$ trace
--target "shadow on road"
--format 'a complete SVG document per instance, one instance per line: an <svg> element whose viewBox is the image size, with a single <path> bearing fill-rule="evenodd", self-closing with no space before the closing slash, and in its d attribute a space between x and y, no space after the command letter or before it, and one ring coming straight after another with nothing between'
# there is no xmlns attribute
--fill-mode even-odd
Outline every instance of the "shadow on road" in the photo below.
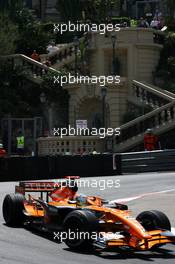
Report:
<svg viewBox="0 0 175 264"><path fill-rule="evenodd" d="M171 259L175 259L175 251L170 249L168 249L168 245L164 248L160 248L154 249L150 251L136 251L132 249L128 248L121 248L110 250L91 249L86 251L71 250L70 248L66 248L68 247L58 239L54 239L54 234L48 233L30 226L26 226L22 228L24 228L31 233L51 241L52 242L59 244L63 244L63 250L73 253L81 255L93 255L98 257L101 258L109 260L117 260L134 259L146 261L153 261L157 259L166 259L164 260ZM7 226L5 223L3 225ZM13 227L16 228L20 228L18 227Z"/></svg>
<svg viewBox="0 0 175 264"><path fill-rule="evenodd" d="M163 248L150 251L143 251L145 252L135 251L133 250L128 248L126 249L108 250L109 251L105 250L101 251L102 250L94 250L81 252L79 251L73 251L67 248L63 250L71 252L78 254L94 255L104 259L113 260L111 259L117 260L134 259L148 261L154 261L154 259L175 259L175 251Z"/></svg>

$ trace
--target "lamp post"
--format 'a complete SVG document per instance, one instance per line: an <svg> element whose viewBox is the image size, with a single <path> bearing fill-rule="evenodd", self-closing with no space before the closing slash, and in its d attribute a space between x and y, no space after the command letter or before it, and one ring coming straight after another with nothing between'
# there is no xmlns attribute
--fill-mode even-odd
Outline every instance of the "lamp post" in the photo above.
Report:
<svg viewBox="0 0 175 264"><path fill-rule="evenodd" d="M43 105L43 106L45 105L48 111L48 123L49 135L50 135L52 128L52 122L53 124L52 120L53 114L52 110L52 106L49 106L49 104L46 96L44 92L43 91L40 95L40 101ZM43 107L43 111L44 113L44 109Z"/></svg>
<svg viewBox="0 0 175 264"><path fill-rule="evenodd" d="M79 40L77 36L75 36L74 39L73 44L74 42L74 46L75 58L75 77L77 74L77 64L78 60L76 59L78 59L77 52L78 54Z"/></svg>
<svg viewBox="0 0 175 264"><path fill-rule="evenodd" d="M117 38L115 33L113 32L111 35L112 46L113 48L113 52L112 67L112 75L115 75L115 69L116 71L115 66L115 47Z"/></svg>
<svg viewBox="0 0 175 264"><path fill-rule="evenodd" d="M107 93L107 91L106 87L102 87L101 89L102 103L102 124L104 129L106 124L105 123L106 120L105 119L105 113L106 115L105 110L105 101Z"/></svg>
<svg viewBox="0 0 175 264"><path fill-rule="evenodd" d="M43 104L45 104L47 100L46 96L44 92L43 91L40 95L40 102Z"/></svg>

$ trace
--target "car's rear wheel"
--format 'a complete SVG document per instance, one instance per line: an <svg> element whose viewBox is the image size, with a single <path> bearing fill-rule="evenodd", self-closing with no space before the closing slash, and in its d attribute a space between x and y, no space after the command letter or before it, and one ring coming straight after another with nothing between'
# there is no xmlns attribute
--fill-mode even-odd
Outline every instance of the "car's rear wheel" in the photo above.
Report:
<svg viewBox="0 0 175 264"><path fill-rule="evenodd" d="M24 203L25 197L21 194L18 193L14 194L9 194L5 196L3 203L3 216L5 221L7 225L12 226L20 226L23 224L25 216L23 212L24 208Z"/></svg>
<svg viewBox="0 0 175 264"><path fill-rule="evenodd" d="M147 232L148 231L149 231L157 229L167 230L171 230L171 226L170 222L168 218L164 213L157 210L152 210L150 211L145 211L141 213L137 216L136 220L140 222Z"/></svg>
<svg viewBox="0 0 175 264"><path fill-rule="evenodd" d="M93 212L86 210L77 210L68 214L64 221L64 232L66 233L66 237L64 241L66 245L70 248L74 250L87 250L91 248L92 248L93 239L98 233L98 227L99 227L97 218Z"/></svg>

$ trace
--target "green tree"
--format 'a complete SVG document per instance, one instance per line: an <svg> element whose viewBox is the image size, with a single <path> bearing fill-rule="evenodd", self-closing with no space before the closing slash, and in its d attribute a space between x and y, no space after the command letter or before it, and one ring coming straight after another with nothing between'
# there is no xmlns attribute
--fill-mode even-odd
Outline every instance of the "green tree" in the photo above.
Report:
<svg viewBox="0 0 175 264"><path fill-rule="evenodd" d="M0 7L1 11L6 12L10 13L9 14L11 19L15 18L16 17L16 13L17 11L22 9L24 5L24 0L0 0Z"/></svg>
<svg viewBox="0 0 175 264"><path fill-rule="evenodd" d="M4 13L0 13L0 26L1 24L0 31L0 55L7 55L15 53L16 48L16 44L18 37L18 31L17 26L12 23L8 15Z"/></svg>
<svg viewBox="0 0 175 264"><path fill-rule="evenodd" d="M46 53L46 48L50 40L51 38L52 40L52 35L48 32L44 30L40 24L32 23L34 24L28 24L25 28L24 30L20 31L19 40L18 38L17 45L17 53L22 53L30 56L33 50L37 50L37 52L41 54Z"/></svg>
<svg viewBox="0 0 175 264"><path fill-rule="evenodd" d="M24 0L12 0L4 1L0 0L0 7L2 11L0 17L1 26L0 31L0 36L1 40L0 47L0 54L6 55L13 53L22 53L28 55L30 55L35 48L39 53L46 53L46 47L53 35L47 30L36 20L34 18L31 12L28 8L24 7ZM2 48L5 50L1 53Z"/></svg>
<svg viewBox="0 0 175 264"><path fill-rule="evenodd" d="M53 33L51 36L51 31L45 27L40 23L34 19L30 10L26 8L20 9L22 10L17 11L17 15L15 19L15 22L18 27L19 35L19 37L17 43L17 48L16 52L19 53L23 53L27 55L31 55L32 51L35 49L40 53L46 53L46 47L48 44L53 35Z"/></svg>
<svg viewBox="0 0 175 264"><path fill-rule="evenodd" d="M173 0L164 0L164 1L167 6L168 12L169 10L169 14L172 18L173 17L175 16L175 1Z"/></svg>
<svg viewBox="0 0 175 264"><path fill-rule="evenodd" d="M57 9L60 13L62 21L66 21L71 20L69 21L75 22L78 20L83 20L83 12L84 10L85 17L86 19L90 19L92 21L104 21L110 14L113 8L120 0L66 0L68 1L62 0L58 0L56 5Z"/></svg>
<svg viewBox="0 0 175 264"><path fill-rule="evenodd" d="M175 68L175 33L169 33L166 37L163 49L161 51L159 63L157 67L155 74L154 72L155 79L156 77L163 81L162 84L162 88L167 89L165 90L170 90L171 92L175 92Z"/></svg>
<svg viewBox="0 0 175 264"><path fill-rule="evenodd" d="M54 76L56 75L55 72L48 72L43 78L42 89L41 87L43 93L45 93L48 100L48 102L52 103L53 102L57 102L59 101L64 107L65 103L67 106L67 101L69 97L68 94L67 90L63 89L58 83L54 83ZM62 75L66 76L66 72L63 70L57 73L59 74L56 74L60 76Z"/></svg>
<svg viewBox="0 0 175 264"><path fill-rule="evenodd" d="M76 22L77 20L81 20L82 16L81 15L82 8L81 7L81 0L66 0L68 1L62 0L58 0L56 6L56 7L60 14L62 21L66 21L71 20L72 22Z"/></svg>
<svg viewBox="0 0 175 264"><path fill-rule="evenodd" d="M31 82L26 78L24 72L23 67L19 66L14 68L13 64L10 59L6 59L1 60L0 69L0 95L1 93L0 100L0 118L4 117L4 116L9 114L13 117L27 117L36 116L41 114L41 108L40 99L41 89L38 85Z"/></svg>

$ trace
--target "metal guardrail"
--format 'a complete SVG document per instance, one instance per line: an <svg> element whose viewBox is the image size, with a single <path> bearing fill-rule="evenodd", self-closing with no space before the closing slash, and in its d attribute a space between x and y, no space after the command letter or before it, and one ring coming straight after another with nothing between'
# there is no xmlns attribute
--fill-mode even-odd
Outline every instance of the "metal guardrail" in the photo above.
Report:
<svg viewBox="0 0 175 264"><path fill-rule="evenodd" d="M59 156L51 157L53 156L35 157L18 157L0 158L0 181L17 181L28 180L51 179L58 179L62 178L67 175L78 175L82 177L110 176L131 173L157 172L164 171L175 171L175 149L170 150L166 150L150 151L126 153L105 154L99 155L71 156Z"/></svg>
<svg viewBox="0 0 175 264"><path fill-rule="evenodd" d="M163 150L138 152L124 153L121 154L122 172L123 173L137 173L150 172L171 171L175 171L175 149L170 149L172 150Z"/></svg>
<svg viewBox="0 0 175 264"><path fill-rule="evenodd" d="M63 156L59 155L58 156L28 157L4 157L0 158L0 181L19 181L28 180L51 179L60 179L68 175L73 175L83 177L91 177L102 176L117 175L121 174L121 168L120 155L116 155L117 164L118 164L117 168L113 168L113 154L97 154L95 155L82 155L84 156L76 155L67 155Z"/></svg>

